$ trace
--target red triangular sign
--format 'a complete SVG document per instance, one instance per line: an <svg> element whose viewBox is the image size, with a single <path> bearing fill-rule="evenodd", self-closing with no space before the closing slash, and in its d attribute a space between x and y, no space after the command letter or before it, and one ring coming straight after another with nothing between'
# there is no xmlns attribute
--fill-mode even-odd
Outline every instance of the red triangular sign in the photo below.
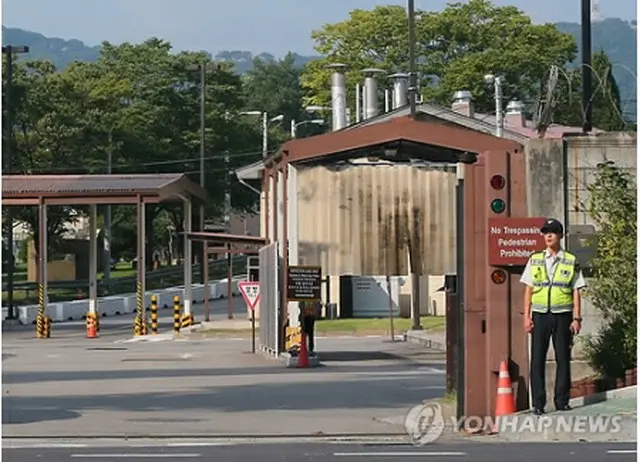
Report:
<svg viewBox="0 0 640 462"><path fill-rule="evenodd" d="M249 309L253 311L258 303L260 296L260 283L258 282L242 281L238 283L238 288L239 288L246 303Z"/></svg>

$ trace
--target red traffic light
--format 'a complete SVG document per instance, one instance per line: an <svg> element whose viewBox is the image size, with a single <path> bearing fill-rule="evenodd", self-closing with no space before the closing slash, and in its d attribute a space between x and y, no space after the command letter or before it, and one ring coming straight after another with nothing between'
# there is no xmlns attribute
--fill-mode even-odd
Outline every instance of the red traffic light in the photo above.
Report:
<svg viewBox="0 0 640 462"><path fill-rule="evenodd" d="M506 281L507 277L506 273L502 270L497 269L492 272L491 277L493 283L498 285L502 284Z"/></svg>
<svg viewBox="0 0 640 462"><path fill-rule="evenodd" d="M506 181L504 177L500 175L495 175L491 178L490 182L493 189L500 190L504 188L506 184Z"/></svg>

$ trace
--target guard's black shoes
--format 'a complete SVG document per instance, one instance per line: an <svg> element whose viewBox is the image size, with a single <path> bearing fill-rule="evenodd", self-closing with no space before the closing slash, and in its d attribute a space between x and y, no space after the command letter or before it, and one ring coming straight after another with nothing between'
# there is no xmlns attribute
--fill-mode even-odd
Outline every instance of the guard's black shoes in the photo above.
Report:
<svg viewBox="0 0 640 462"><path fill-rule="evenodd" d="M565 405L564 405L556 407L557 411L569 411L573 409L567 404Z"/></svg>
<svg viewBox="0 0 640 462"><path fill-rule="evenodd" d="M541 416L539 415L544 415L545 413L544 409L536 408L535 407L534 412L533 410L534 415Z"/></svg>

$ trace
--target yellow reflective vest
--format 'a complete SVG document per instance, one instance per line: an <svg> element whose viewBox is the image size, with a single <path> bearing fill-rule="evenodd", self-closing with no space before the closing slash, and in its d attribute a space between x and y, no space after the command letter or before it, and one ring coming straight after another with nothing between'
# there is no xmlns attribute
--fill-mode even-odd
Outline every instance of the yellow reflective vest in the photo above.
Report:
<svg viewBox="0 0 640 462"><path fill-rule="evenodd" d="M573 312L573 281L576 269L576 256L566 251L563 251L563 256L557 264L553 275L548 276L545 261L545 251L531 255L530 260L533 283L533 293L531 303L531 308L532 312L545 313L549 311L553 313Z"/></svg>

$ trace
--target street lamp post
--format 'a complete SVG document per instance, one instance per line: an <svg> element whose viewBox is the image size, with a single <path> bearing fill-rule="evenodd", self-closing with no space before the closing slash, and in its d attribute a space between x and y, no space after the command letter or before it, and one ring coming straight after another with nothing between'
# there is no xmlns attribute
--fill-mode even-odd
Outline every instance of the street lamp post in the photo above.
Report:
<svg viewBox="0 0 640 462"><path fill-rule="evenodd" d="M12 103L13 65L13 54L29 53L29 46L18 46L8 45L2 47L2 53L7 56L7 77L6 98L5 102L7 109L7 142L5 148L5 156L6 160L5 171L8 175L12 173L13 112ZM7 293L8 319L12 320L16 319L13 303L13 280L14 264L13 241L13 218L12 207L7 207L7 230L5 231L7 235L8 258L7 279Z"/></svg>
<svg viewBox="0 0 640 462"><path fill-rule="evenodd" d="M496 110L496 124L495 135L498 137L502 137L503 133L504 120L503 113L502 104L503 106L502 98L503 100L502 86L503 82L501 76L495 76L492 74L487 74L484 78L486 85L494 85L495 112Z"/></svg>
<svg viewBox="0 0 640 462"><path fill-rule="evenodd" d="M241 115L262 115L262 150L263 158L266 158L268 155L268 131L269 123L274 122L279 122L284 119L284 115L282 114L276 116L269 119L269 114L265 111L246 111L241 113Z"/></svg>
<svg viewBox="0 0 640 462"><path fill-rule="evenodd" d="M315 119L298 122L296 124L296 121L292 119L291 122L291 137L295 139L297 134L297 127L308 124L323 125L326 123L323 119Z"/></svg>

